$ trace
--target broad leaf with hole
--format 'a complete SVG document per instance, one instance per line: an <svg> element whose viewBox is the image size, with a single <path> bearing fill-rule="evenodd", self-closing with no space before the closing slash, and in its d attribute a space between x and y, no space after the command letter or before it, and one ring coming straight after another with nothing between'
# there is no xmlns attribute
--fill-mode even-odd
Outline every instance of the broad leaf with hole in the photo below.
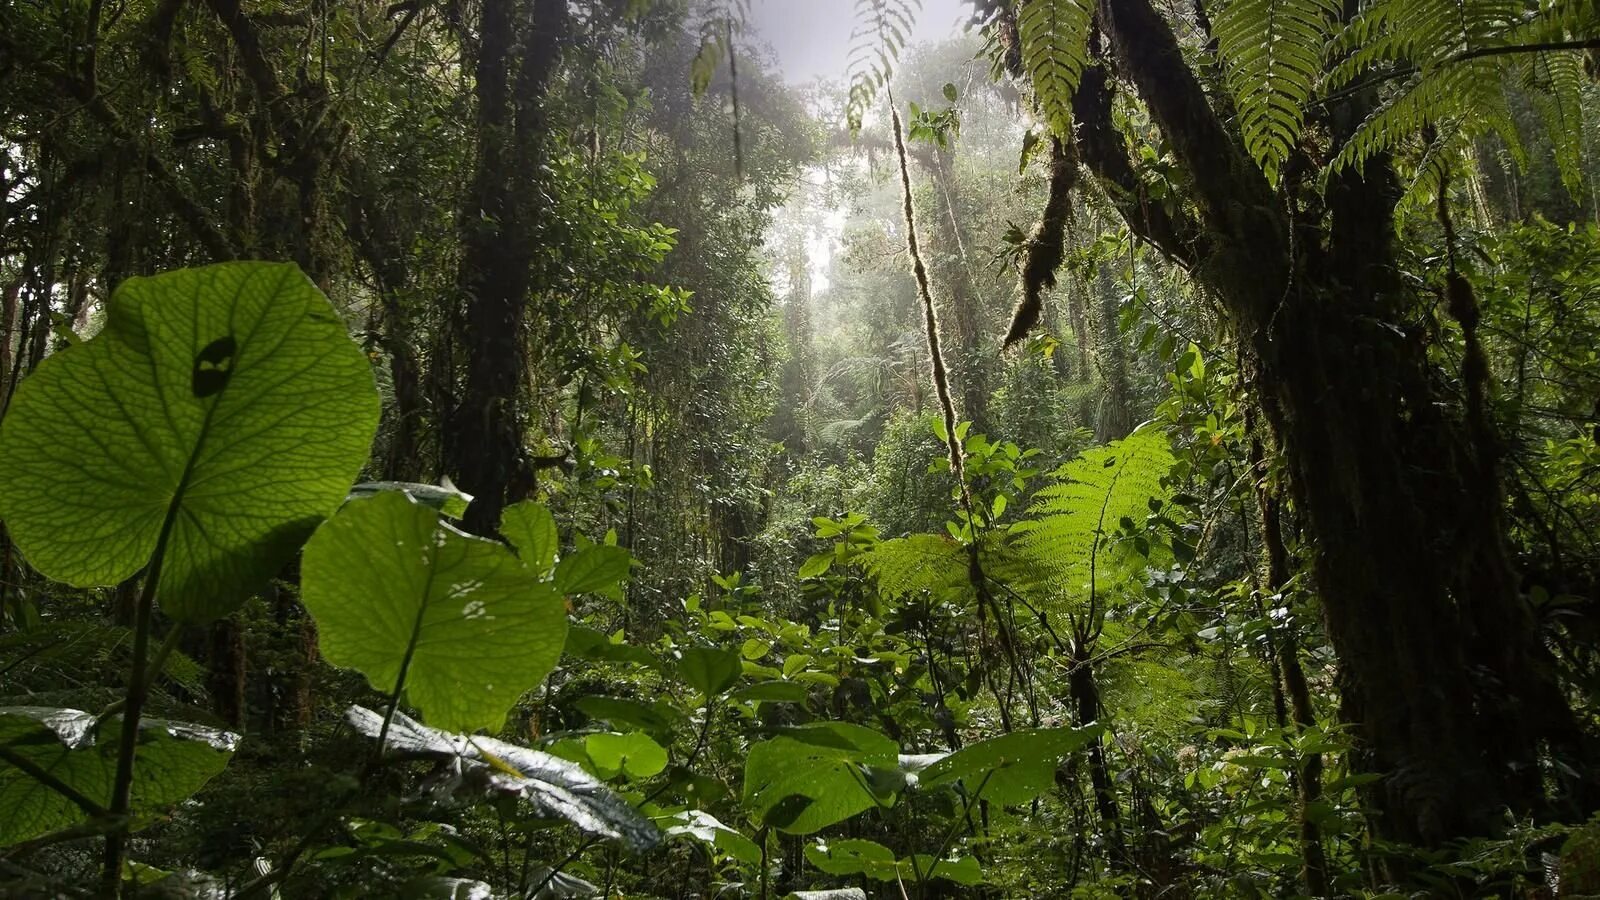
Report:
<svg viewBox="0 0 1600 900"><path fill-rule="evenodd" d="M406 698L435 724L451 730L498 729L520 694L538 685L556 664L567 635L565 606L549 584L541 581L504 545L468 535L441 522L439 513L399 493L384 493L349 503L321 527L306 545L302 566L302 601L318 623L321 651L332 664L362 670L377 691L392 694L403 669Z"/></svg>
<svg viewBox="0 0 1600 900"><path fill-rule="evenodd" d="M6 846L82 822L89 816L78 802L29 773L41 769L88 802L103 809L109 807L117 765L117 740L97 740L99 732L114 736L120 732L120 720L112 718L97 727L93 714L73 709L34 707L0 707L0 811L0 846ZM131 807L136 828L142 816L185 800L225 767L239 738L233 734L204 727L142 718L136 754Z"/></svg>
<svg viewBox="0 0 1600 900"><path fill-rule="evenodd" d="M80 587L115 585L145 567L166 534L157 598L167 615L193 623L223 616L280 570L321 520L339 507L368 454L380 411L372 369L327 299L292 264L230 263L125 280L109 303L107 326L96 338L49 356L19 387L0 431L0 517L32 566L50 578Z"/></svg>
<svg viewBox="0 0 1600 900"><path fill-rule="evenodd" d="M1063 758L1085 747L1103 732L1102 726L1094 724L1081 728L1058 728L1023 730L971 744L929 765L920 772L919 783L925 790L960 782L967 791L981 791L981 798L1003 806L1031 801L1053 784L1055 767Z"/></svg>
<svg viewBox="0 0 1600 900"><path fill-rule="evenodd" d="M384 752L392 757L429 759L445 763L450 783L433 785L436 792L458 794L475 791L481 795L503 795L524 798L544 814L565 819L586 832L617 840L636 850L648 850L661 841L658 829L629 803L574 763L546 753L492 738L455 734L427 727L397 712L390 726ZM360 733L376 739L383 730L383 715L355 705L346 711L346 720Z"/></svg>

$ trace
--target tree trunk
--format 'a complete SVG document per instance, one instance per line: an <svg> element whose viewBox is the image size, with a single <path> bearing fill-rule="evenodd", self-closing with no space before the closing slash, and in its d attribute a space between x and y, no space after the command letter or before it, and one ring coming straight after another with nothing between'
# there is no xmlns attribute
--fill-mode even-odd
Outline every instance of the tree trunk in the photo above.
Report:
<svg viewBox="0 0 1600 900"><path fill-rule="evenodd" d="M465 527L478 534L493 534L505 505L526 496L533 486L523 450L524 410L518 391L526 379L523 343L527 309L534 285L533 254L539 216L536 177L547 127L541 106L555 67L568 13L566 0L531 0L531 16L520 16L516 0L487 0L482 5L476 78L478 147L474 175L460 221L464 251L457 280L465 303L464 333L459 336L465 358L465 387L444 443L445 465L462 489L476 497L465 518Z"/></svg>
<svg viewBox="0 0 1600 900"><path fill-rule="evenodd" d="M1087 756L1096 808L1102 822L1103 834L1113 866L1120 870L1125 869L1129 861L1121 821L1121 813L1114 783L1108 768L1102 739L1097 736L1088 745ZM1079 726L1085 726L1099 720L1102 711L1098 686L1092 662L1090 648L1080 645L1074 656L1074 663L1069 676L1069 690L1075 705Z"/></svg>
<svg viewBox="0 0 1600 900"><path fill-rule="evenodd" d="M1507 809L1523 814L1545 807L1539 755L1544 744L1566 752L1582 772L1577 729L1516 583L1497 514L1486 514L1498 493L1459 420L1448 415L1396 272L1392 216L1397 193L1387 161L1369 160L1364 176L1347 172L1330 180L1324 207L1314 198L1289 195L1304 207L1291 221L1278 197L1211 108L1168 25L1147 0L1101 0L1099 17L1121 71L1131 78L1194 184L1195 214L1146 204L1138 180L1109 116L1109 84L1102 70L1087 73L1075 107L1086 158L1099 177L1122 191L1116 202L1134 230L1181 262L1220 299L1237 334L1259 362L1254 387L1280 440L1298 507L1315 539L1314 569L1330 637L1339 655L1346 717L1358 723L1369 768L1387 775L1375 797L1380 832L1390 838L1436 846L1456 837L1496 833ZM1335 105L1330 124L1337 139L1349 134L1371 102L1358 94ZM1580 809L1591 808L1586 786L1577 794Z"/></svg>
<svg viewBox="0 0 1600 900"><path fill-rule="evenodd" d="M1133 431L1132 394L1127 365L1127 356L1119 329L1116 285L1110 263L1102 261L1098 266L1096 289L1098 295L1097 328L1094 336L1096 359L1105 390L1096 424L1096 439L1103 443L1122 439Z"/></svg>

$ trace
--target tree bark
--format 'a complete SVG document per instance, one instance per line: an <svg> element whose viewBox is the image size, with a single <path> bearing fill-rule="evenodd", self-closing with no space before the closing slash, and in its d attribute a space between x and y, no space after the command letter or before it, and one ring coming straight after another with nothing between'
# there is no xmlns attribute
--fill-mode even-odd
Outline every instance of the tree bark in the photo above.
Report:
<svg viewBox="0 0 1600 900"><path fill-rule="evenodd" d="M1517 590L1498 515L1485 515L1484 493L1498 490L1477 465L1460 421L1446 414L1422 340L1409 325L1410 300L1397 278L1392 219L1397 190L1385 160L1332 178L1323 207L1310 200L1294 218L1214 112L1168 25L1147 0L1101 0L1098 15L1119 70L1130 77L1194 186L1196 219L1143 202L1127 153L1109 118L1109 87L1103 72L1090 72L1076 105L1088 161L1097 176L1123 189L1117 201L1133 229L1181 262L1221 300L1232 326L1259 363L1255 387L1283 448L1295 498L1315 539L1315 573L1330 637L1340 657L1345 715L1358 723L1369 767L1386 775L1375 799L1384 836L1427 845L1498 831L1507 808L1522 814L1546 807L1538 757L1544 744L1570 752L1569 762L1583 768L1578 733L1532 619ZM1335 136L1346 136L1367 108L1354 96L1333 111Z"/></svg>
<svg viewBox="0 0 1600 900"><path fill-rule="evenodd" d="M523 448L524 412L519 390L526 379L523 338L533 286L533 253L540 213L536 178L547 128L542 105L555 70L568 13L566 0L532 0L529 17L515 0L485 0L482 6L476 78L478 148L474 174L460 222L464 251L457 280L466 307L460 339L465 358L465 386L444 443L445 464L463 490L475 496L463 524L477 534L493 534L505 504L524 498L533 487Z"/></svg>

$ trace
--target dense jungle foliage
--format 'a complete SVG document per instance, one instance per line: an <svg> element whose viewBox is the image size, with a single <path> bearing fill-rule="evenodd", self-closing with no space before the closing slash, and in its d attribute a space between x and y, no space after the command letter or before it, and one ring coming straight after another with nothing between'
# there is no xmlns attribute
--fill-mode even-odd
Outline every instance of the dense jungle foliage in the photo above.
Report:
<svg viewBox="0 0 1600 900"><path fill-rule="evenodd" d="M833 78L800 83L776 61L753 0L0 0L0 896L24 898L985 898L1583 897L1600 895L1600 8L1593 0L968 0L963 35L915 45L919 0L852 0L833 27L851 62Z"/></svg>

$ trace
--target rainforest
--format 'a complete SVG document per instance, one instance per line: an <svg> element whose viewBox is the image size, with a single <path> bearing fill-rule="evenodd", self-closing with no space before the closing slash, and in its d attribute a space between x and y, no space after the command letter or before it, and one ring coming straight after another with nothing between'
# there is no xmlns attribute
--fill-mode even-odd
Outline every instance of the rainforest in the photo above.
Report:
<svg viewBox="0 0 1600 900"><path fill-rule="evenodd" d="M1236 898L1579 898L1600 896L1600 5L1593 0L0 0L0 898L547 900L1048 900Z"/></svg>

